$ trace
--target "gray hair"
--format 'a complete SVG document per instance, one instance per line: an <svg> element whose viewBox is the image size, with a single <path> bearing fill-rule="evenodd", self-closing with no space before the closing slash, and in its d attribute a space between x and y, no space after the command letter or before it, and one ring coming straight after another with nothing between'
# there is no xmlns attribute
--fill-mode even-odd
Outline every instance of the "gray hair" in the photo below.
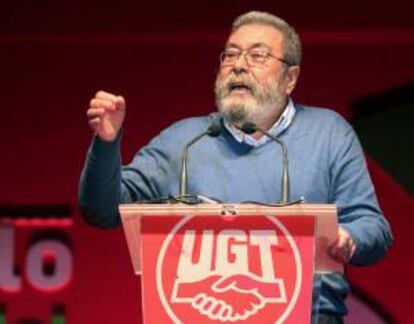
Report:
<svg viewBox="0 0 414 324"><path fill-rule="evenodd" d="M283 34L282 46L284 58L290 65L300 65L302 57L302 49L301 42L298 35L294 29L287 22L280 18L272 14L265 12L254 11L250 11L237 17L234 21L232 27L232 33L242 26L250 24L258 24L272 26Z"/></svg>

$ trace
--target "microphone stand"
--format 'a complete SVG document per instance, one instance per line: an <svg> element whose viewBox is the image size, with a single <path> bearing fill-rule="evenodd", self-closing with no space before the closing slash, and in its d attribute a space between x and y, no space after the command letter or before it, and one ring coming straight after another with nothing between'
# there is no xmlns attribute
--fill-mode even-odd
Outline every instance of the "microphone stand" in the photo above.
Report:
<svg viewBox="0 0 414 324"><path fill-rule="evenodd" d="M290 180L288 170L288 157L287 148L285 144L279 139L275 136L272 135L268 132L260 128L253 123L248 122L244 124L239 129L246 134L250 135L258 131L267 137L276 142L281 146L283 155L282 166L281 189L281 194L280 203L285 204L289 203L290 197Z"/></svg>
<svg viewBox="0 0 414 324"><path fill-rule="evenodd" d="M188 190L188 172L187 168L188 152L190 147L201 139L205 136L208 135L212 137L218 137L221 132L222 126L218 124L212 124L207 130L201 133L195 137L189 142L188 142L183 151L181 165L181 174L180 181L179 196L184 198L187 194Z"/></svg>

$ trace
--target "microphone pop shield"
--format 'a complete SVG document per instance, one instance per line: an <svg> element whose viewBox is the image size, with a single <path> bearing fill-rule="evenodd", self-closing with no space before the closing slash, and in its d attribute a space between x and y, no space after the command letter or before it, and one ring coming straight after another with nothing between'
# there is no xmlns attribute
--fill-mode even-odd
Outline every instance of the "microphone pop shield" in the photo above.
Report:
<svg viewBox="0 0 414 324"><path fill-rule="evenodd" d="M258 128L255 124L250 122L246 122L241 126L240 130L246 134L250 135L254 133L258 130Z"/></svg>
<svg viewBox="0 0 414 324"><path fill-rule="evenodd" d="M220 124L214 123L215 124L211 124L207 130L207 134L212 137L215 137L219 136L222 130L222 126Z"/></svg>

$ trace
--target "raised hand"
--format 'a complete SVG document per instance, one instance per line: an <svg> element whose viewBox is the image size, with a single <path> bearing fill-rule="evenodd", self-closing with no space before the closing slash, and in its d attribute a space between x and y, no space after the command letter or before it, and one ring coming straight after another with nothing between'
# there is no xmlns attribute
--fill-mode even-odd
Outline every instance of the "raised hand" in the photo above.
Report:
<svg viewBox="0 0 414 324"><path fill-rule="evenodd" d="M103 141L113 141L116 137L123 123L125 117L126 107L124 98L104 91L98 91L93 99L91 99L87 113L88 121L90 126Z"/></svg>

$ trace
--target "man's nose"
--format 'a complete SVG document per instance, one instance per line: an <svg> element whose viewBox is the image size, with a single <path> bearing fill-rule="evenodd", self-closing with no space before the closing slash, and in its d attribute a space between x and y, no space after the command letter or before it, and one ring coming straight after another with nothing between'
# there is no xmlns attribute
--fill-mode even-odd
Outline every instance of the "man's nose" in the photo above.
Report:
<svg viewBox="0 0 414 324"><path fill-rule="evenodd" d="M233 66L233 71L237 74L244 72L247 72L248 68L247 60L245 55L240 55L234 63Z"/></svg>

